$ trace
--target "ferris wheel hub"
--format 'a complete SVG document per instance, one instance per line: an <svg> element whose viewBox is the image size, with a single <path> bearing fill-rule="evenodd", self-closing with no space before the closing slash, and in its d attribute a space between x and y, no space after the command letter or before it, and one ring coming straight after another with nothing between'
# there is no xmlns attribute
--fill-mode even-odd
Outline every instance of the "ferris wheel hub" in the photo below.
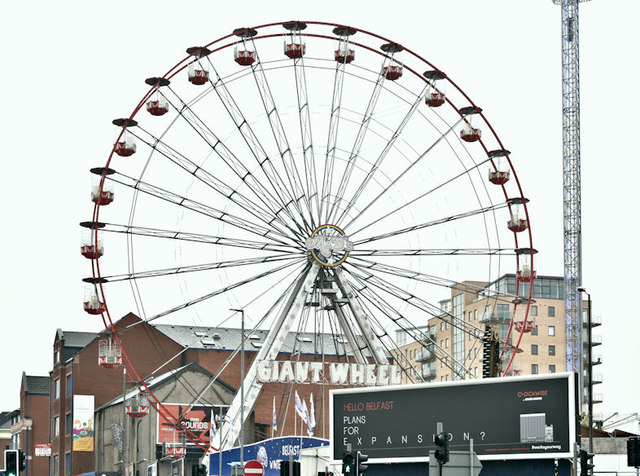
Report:
<svg viewBox="0 0 640 476"><path fill-rule="evenodd" d="M326 224L318 227L313 231L310 238L307 238L305 244L313 259L321 265L327 267L335 267L340 265L345 262L349 254L353 249L353 244L342 229L335 225L330 224Z"/></svg>

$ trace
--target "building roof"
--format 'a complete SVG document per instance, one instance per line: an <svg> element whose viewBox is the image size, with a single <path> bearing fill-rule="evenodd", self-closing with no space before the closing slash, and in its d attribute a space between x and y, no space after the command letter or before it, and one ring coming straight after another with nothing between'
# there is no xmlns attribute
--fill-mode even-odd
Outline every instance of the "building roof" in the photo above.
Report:
<svg viewBox="0 0 640 476"><path fill-rule="evenodd" d="M25 392L30 394L49 395L50 391L50 381L49 376L32 376L26 375L23 371L23 376L24 388Z"/></svg>
<svg viewBox="0 0 640 476"><path fill-rule="evenodd" d="M167 372L151 379L147 380L148 387L152 390L164 382L180 377L181 374L188 370L192 370L199 371L213 377L213 374L195 362L191 362L191 363L172 371ZM123 396L121 395L99 407L96 411L121 403L123 400ZM233 387L221 379L219 378L215 381L220 385L226 388L232 393L236 393L237 389ZM133 398L138 392L138 388L134 388L127 391L125 399Z"/></svg>
<svg viewBox="0 0 640 476"><path fill-rule="evenodd" d="M64 331L61 329L57 330L59 338L64 340L65 347L79 347L83 348L95 339L99 335L96 333L87 332L69 331Z"/></svg>
<svg viewBox="0 0 640 476"><path fill-rule="evenodd" d="M167 325L158 324L154 327L182 346L192 348L199 349L233 351L241 347L241 329L235 328L214 328L191 326ZM343 355L351 350L345 338L328 333L322 334L289 332L280 351L284 353L318 354L323 351L327 355ZM265 341L269 331L264 329L250 330L245 329L245 348L247 352L253 351L257 352ZM361 335L357 337L361 348L365 348L364 339Z"/></svg>
<svg viewBox="0 0 640 476"><path fill-rule="evenodd" d="M6 429L10 428L12 424L12 420L15 416L19 415L20 411L19 409L15 409L17 410L9 411L4 411L0 412L0 429Z"/></svg>

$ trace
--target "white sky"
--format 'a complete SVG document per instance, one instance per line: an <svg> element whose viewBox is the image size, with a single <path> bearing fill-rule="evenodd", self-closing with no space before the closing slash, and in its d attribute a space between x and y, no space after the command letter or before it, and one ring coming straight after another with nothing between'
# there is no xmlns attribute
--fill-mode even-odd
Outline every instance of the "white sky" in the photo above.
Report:
<svg viewBox="0 0 640 476"><path fill-rule="evenodd" d="M2 352L0 410L17 408L21 373L46 376L52 364L52 345L56 329L99 331L99 319L83 313L81 278L90 274L89 262L79 255L80 221L91 219L89 167L104 165L113 139L112 118L127 116L147 89L143 78L162 74L183 57L186 47L210 42L237 27L289 20L317 20L348 24L383 35L412 49L449 74L481 108L509 150L530 205L534 246L539 250L538 273L548 275L563 275L560 8L548 0L485 0L368 2L223 2L115 1L101 3L74 1L22 1L5 6L0 29L3 69L0 84L3 93L2 136L3 172L1 178L3 273L0 282L0 348ZM580 6L581 91L582 103L583 281L594 300L594 316L602 316L603 325L594 332L603 336L603 345L595 350L605 361L593 371L604 375L604 383L594 390L604 395L604 403L595 407L605 415L640 411L638 373L634 365L640 328L640 313L633 297L640 287L634 243L640 229L634 196L640 164L634 141L639 100L636 91L640 69L634 53L640 37L636 22L640 15L638 0L594 0Z"/></svg>

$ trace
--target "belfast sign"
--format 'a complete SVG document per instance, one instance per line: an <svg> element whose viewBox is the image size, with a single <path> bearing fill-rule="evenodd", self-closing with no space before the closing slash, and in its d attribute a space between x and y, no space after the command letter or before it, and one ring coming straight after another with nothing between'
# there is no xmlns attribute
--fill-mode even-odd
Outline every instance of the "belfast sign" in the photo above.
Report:
<svg viewBox="0 0 640 476"><path fill-rule="evenodd" d="M312 384L327 383L332 385L365 386L378 386L397 385L401 383L400 369L397 365L375 364L338 363L277 361L263 360L257 363L257 379L263 383L285 383Z"/></svg>

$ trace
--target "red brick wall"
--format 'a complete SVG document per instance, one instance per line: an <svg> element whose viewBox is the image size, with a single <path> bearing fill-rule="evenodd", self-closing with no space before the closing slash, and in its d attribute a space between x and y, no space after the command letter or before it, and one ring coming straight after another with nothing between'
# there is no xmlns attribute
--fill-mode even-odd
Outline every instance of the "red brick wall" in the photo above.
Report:
<svg viewBox="0 0 640 476"><path fill-rule="evenodd" d="M23 430L20 434L20 448L24 451L27 458L25 476L31 476L48 475L49 458L45 457L35 457L35 445L49 443L49 430L48 426L49 408L49 395L34 395L26 394L22 387L20 400L21 404L21 418L30 418L34 421L32 427L28 430Z"/></svg>
<svg viewBox="0 0 640 476"><path fill-rule="evenodd" d="M66 435L65 421L66 413L72 412L72 399L66 388L66 374L72 373L74 395L95 395L95 409L123 394L123 368L103 368L98 363L99 339L96 339L74 356L73 362L64 366L59 365L53 368L52 381L60 377L62 398L53 402L51 422L56 415L60 415L60 438L52 440L52 454L60 454L59 475L65 476L65 453L71 450L71 437ZM149 374L180 351L182 347L166 336L145 323L126 329L129 325L141 321L134 314L128 314L115 324L121 338L125 351L143 378L149 378ZM95 471L95 452L72 452L72 474ZM177 359L157 372L161 374L180 366L180 359ZM128 390L135 377L128 374ZM70 435L73 429L69 429Z"/></svg>

